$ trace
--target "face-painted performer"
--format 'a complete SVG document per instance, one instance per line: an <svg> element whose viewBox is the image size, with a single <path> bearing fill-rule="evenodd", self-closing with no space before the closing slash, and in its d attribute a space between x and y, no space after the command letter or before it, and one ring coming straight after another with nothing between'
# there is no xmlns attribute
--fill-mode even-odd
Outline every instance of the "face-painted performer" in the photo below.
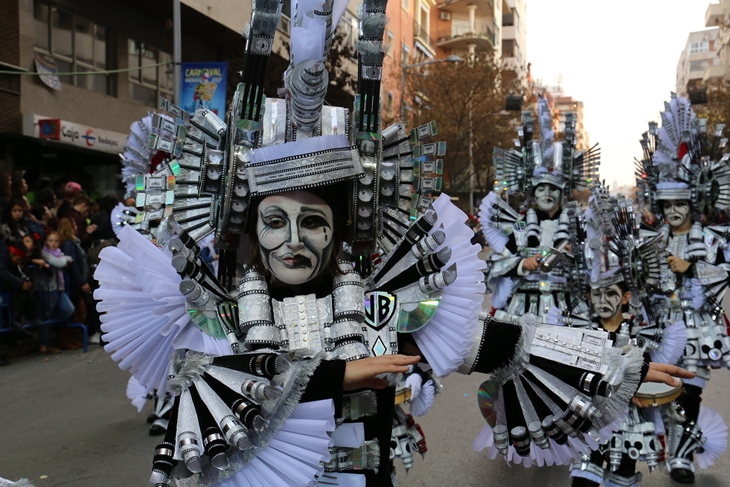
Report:
<svg viewBox="0 0 730 487"><path fill-rule="evenodd" d="M723 154L722 127L718 126L713 135L705 120L696 117L688 100L673 95L662 115L662 124L650 123L648 132L643 135L644 158L639 164L639 173L644 176L636 180L646 211L657 221L665 223L658 228L658 234L664 239L669 256L667 260L677 282L675 293L666 298L655 300L654 307L658 309L657 318L659 322L684 322L687 330L687 345L680 365L697 373L697 378L684 383L685 392L678 400L692 425L700 427L701 417L701 394L710 376L710 368L730 367L730 345L722 305L725 287L717 284L727 281L726 263L730 257L725 238L727 227L702 224L714 221L719 212L726 212L730 203L730 169ZM694 459L701 466L705 465L693 451L697 446L678 447L667 464L673 479L683 483L693 483L695 476Z"/></svg>
<svg viewBox="0 0 730 487"><path fill-rule="evenodd" d="M286 284L299 285L317 278L331 261L334 244L334 221L332 209L320 197L305 191L298 191L265 197L259 205L256 231L263 263L267 270L279 281Z"/></svg>
<svg viewBox="0 0 730 487"><path fill-rule="evenodd" d="M435 122L416 128L413 136L402 123L382 130L377 103L359 103L352 117L347 108L323 106L328 82L324 56L344 3L328 0L311 12L293 2L292 21L303 26L291 38L291 63L285 75L286 98L261 98L263 76L282 3L273 0L255 0L244 71L226 120L203 108L190 115L166 101L162 106L172 117L154 115L138 149L165 150L169 155L155 170L125 174L125 182L133 183L139 210L133 221L162 221L157 241L172 253L172 260L129 228L122 230L118 247L103 254L98 276L114 357L132 369L142 388L170 391L174 403L165 439L156 449L152 481L159 486L192 474L195 485L246 484L252 478L268 485L311 486L323 475L322 484L391 486L391 461L399 457L406 469L413 465L413 454L426 452L422 430L396 401L396 389L375 375L406 372L411 414L426 413L438 388L432 374L445 375L458 369L468 351L462 334L476 331L484 290L478 246L463 245L467 217L446 197L412 189L437 187L445 145L428 141L436 132ZM367 77L356 96L363 100L377 99L385 18L383 1L365 0L360 18L363 45L358 72ZM213 233L220 251L217 275L204 263L200 246ZM418 358L399 355L402 345L426 357L433 371L428 373L412 368ZM356 424L330 440L335 419ZM421 173L412 171L418 157ZM320 54L311 45L323 45Z"/></svg>
<svg viewBox="0 0 730 487"><path fill-rule="evenodd" d="M547 98L541 97L538 102L538 111L542 140L533 140L534 121L526 114L520 132L521 151L496 150L495 157L497 180L494 190L484 200L480 209L480 221L486 239L494 250L490 258L486 284L492 292L492 305L505 320L531 313L544 318L551 307L569 311L585 320L590 316L587 305L580 296L585 296L587 289L578 290L571 276L571 269L573 254L569 241L577 236L575 228L579 210L563 203L570 200L574 189L586 189L596 177L600 154L596 146L588 151L578 151L572 138L554 143ZM523 198L519 208L513 209L497 193L507 190L512 199Z"/></svg>

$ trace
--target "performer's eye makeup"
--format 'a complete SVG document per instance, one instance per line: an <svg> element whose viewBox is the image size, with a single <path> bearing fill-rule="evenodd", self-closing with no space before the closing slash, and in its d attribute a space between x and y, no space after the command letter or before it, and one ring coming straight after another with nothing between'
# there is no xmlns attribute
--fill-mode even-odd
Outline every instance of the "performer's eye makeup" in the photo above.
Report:
<svg viewBox="0 0 730 487"><path fill-rule="evenodd" d="M301 222L301 227L307 229L314 229L323 227L330 228L330 224L328 222L324 217L317 215L310 215L304 217Z"/></svg>

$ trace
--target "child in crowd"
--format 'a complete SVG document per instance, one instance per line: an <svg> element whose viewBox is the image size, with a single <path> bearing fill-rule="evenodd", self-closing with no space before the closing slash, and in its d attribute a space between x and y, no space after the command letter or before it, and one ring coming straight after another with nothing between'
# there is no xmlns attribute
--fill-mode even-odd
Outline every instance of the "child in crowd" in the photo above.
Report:
<svg viewBox="0 0 730 487"><path fill-rule="evenodd" d="M45 239L45 244L42 251L42 260L48 265L47 269L39 273L38 281L36 286L41 316L43 321L54 320L66 320L72 316L75 309L66 291L67 285L65 281L64 271L72 261L71 257L64 255L60 248L61 240L59 235L55 232L50 232ZM59 337L62 348L69 349L76 349L83 346L75 340L71 334L72 330L68 328L60 328Z"/></svg>
<svg viewBox="0 0 730 487"><path fill-rule="evenodd" d="M0 264L0 282L4 291L10 292L11 296L14 326L22 330L25 323L39 324L40 320L36 310L36 301L33 294L33 284L26 265L28 254L26 244L21 240L9 240L5 249L5 257ZM47 340L47 334L41 330L41 341L39 352L43 354L57 354L61 351L49 346Z"/></svg>

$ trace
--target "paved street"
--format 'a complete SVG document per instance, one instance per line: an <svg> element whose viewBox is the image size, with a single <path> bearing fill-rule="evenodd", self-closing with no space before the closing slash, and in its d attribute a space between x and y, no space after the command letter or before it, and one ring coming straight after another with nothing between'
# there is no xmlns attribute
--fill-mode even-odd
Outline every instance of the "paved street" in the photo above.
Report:
<svg viewBox="0 0 730 487"><path fill-rule="evenodd" d="M26 477L35 482L36 487L66 486L81 487L118 487L134 485L146 485L151 464L151 454L159 439L148 436L145 419L151 411L151 403L139 415L126 399L125 390L128 377L99 346L92 346L89 353L67 352L47 359L33 355L14 360L10 366L0 368L0 477L15 479ZM488 459L485 453L474 452L470 445L484 424L476 405L476 391L485 376L453 376L443 380L444 389L431 412L420 420L427 438L429 451L424 460L416 458L414 469L407 475L399 466L399 487L474 486L527 486L556 487L569 485L565 467L527 469ZM730 419L730 372L715 371L704 402ZM701 487L730 487L730 455L727 451L717 464L699 475L697 485ZM674 486L665 471L657 471L650 475L646 472L642 487Z"/></svg>
<svg viewBox="0 0 730 487"><path fill-rule="evenodd" d="M101 347L93 347L89 353L66 352L47 361L36 354L15 360L10 366L0 369L0 439L0 477L15 479L25 476L33 480L37 487L65 486L84 487L145 485L148 478L152 450L159 439L147 436L146 416L151 410L150 404L138 415L124 395L128 373L121 371ZM482 427L483 422L477 409L475 392L483 378L479 376L453 376L444 380L444 390L431 413L420 420L428 440L429 451L424 461L418 458L414 469L407 475L399 468L399 487L440 486L528 486L555 487L568 485L566 468L539 469L508 466L505 462L488 460L484 453L473 452L469 446ZM726 417L730 416L730 373L717 371L706 394L706 402ZM730 456L726 453L717 465L700 474L697 485L703 487L730 486ZM642 487L652 487L671 484L665 471L658 471L650 476L646 474Z"/></svg>

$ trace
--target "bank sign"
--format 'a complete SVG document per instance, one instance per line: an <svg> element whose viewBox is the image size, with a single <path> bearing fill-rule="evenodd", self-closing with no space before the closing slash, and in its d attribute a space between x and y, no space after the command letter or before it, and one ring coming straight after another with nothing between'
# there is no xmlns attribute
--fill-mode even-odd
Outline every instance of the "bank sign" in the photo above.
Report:
<svg viewBox="0 0 730 487"><path fill-rule="evenodd" d="M118 153L122 152L127 140L127 134L119 133L58 119L54 119L34 114L32 122L32 133L26 133L37 138L50 139L89 149L112 153Z"/></svg>

